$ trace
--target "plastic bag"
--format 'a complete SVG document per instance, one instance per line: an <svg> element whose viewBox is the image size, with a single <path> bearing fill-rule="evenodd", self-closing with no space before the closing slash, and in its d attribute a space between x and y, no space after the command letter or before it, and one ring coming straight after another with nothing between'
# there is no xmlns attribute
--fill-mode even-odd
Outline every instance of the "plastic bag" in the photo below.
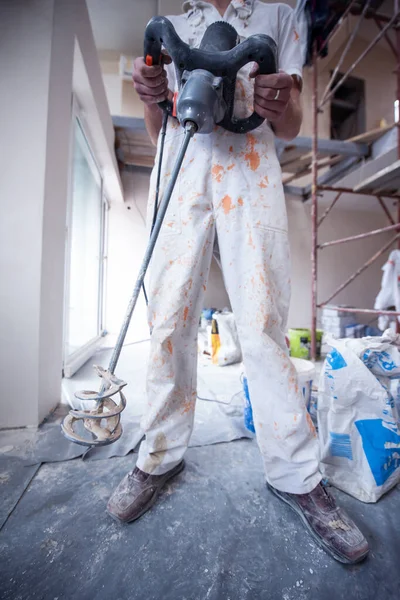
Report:
<svg viewBox="0 0 400 600"><path fill-rule="evenodd" d="M242 361L242 355L234 317L233 313L228 311L222 312L215 312L213 316L216 326L212 325L211 340L211 347L212 363L220 366L224 366Z"/></svg>
<svg viewBox="0 0 400 600"><path fill-rule="evenodd" d="M382 268L383 273L380 291L375 302L374 309L381 310L389 310L393 307L395 307L397 313L400 309L400 250L395 250L390 253L389 258ZM389 325L390 321L396 318L389 315L381 315L378 319L378 326L381 331L385 330ZM397 317L397 318L400 323L400 317Z"/></svg>
<svg viewBox="0 0 400 600"><path fill-rule="evenodd" d="M400 336L388 330L380 337L371 337L359 339L337 339L329 338L328 342L332 349L326 359L320 377L318 399L318 427L321 455L321 471L336 487L365 502L375 502L385 493L400 481L400 443L399 414L391 391L392 380L400 378Z"/></svg>

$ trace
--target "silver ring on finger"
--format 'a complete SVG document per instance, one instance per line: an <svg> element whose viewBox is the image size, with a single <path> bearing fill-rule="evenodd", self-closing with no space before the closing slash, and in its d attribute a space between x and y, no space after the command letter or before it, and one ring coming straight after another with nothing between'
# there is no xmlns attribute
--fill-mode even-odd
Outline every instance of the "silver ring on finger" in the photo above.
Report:
<svg viewBox="0 0 400 600"><path fill-rule="evenodd" d="M274 98L275 101L279 99L280 91L280 89L278 89Z"/></svg>

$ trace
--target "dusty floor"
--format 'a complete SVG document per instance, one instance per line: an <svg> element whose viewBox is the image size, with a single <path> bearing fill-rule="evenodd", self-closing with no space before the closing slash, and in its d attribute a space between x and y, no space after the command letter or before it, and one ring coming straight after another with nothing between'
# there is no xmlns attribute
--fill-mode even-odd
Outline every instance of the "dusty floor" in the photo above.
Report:
<svg viewBox="0 0 400 600"><path fill-rule="evenodd" d="M132 525L119 525L105 513L106 502L112 490L134 463L135 455L107 457L104 453L78 458L82 448L65 441L60 432L61 408L39 432L28 429L0 432L0 600L356 600L398 600L400 596L400 487L396 488L375 505L367 505L339 492L333 492L359 523L370 541L371 553L366 563L350 568L335 562L314 544L296 515L269 492L265 485L260 455L255 440L235 438L243 436L243 403L237 396L240 389L240 368L215 372L208 364L199 366L199 394L214 401L198 401L195 429L185 471L169 486L152 511ZM140 413L143 407L145 376L143 346L131 346L125 350L118 374L129 377L129 408L124 412L125 432L118 452L122 455L137 444ZM88 387L93 378L90 365L86 365L74 380L65 381L64 393ZM51 461L68 460L39 465L38 456ZM106 364L107 355L100 355L99 364ZM115 452L115 445L106 447Z"/></svg>
<svg viewBox="0 0 400 600"><path fill-rule="evenodd" d="M367 505L338 492L334 493L355 518L366 534L371 546L371 555L365 563L355 567L347 567L335 562L314 545L294 513L268 492L265 486L259 452L254 439L188 449L186 469L167 489L152 511L132 525L120 525L109 518L104 509L109 494L134 461L134 455L87 462L80 459L25 468L3 450L1 468L14 473L12 480L2 481L2 506L34 476L0 533L0 599L5 600L59 600L63 599L96 600L293 600L316 599L388 600L400 598L400 488L395 489L375 505Z"/></svg>

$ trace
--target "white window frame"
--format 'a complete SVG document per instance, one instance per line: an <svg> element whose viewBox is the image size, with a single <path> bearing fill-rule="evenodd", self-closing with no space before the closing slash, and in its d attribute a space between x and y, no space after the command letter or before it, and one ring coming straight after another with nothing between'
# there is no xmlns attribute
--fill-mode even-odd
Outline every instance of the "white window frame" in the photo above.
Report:
<svg viewBox="0 0 400 600"><path fill-rule="evenodd" d="M67 209L65 266L64 305L63 365L63 377L71 378L81 366L91 358L102 345L104 336L106 335L105 324L106 259L108 215L109 204L104 191L104 180L102 171L94 153L94 145L90 135L90 131L85 122L85 115L79 104L77 97L73 93L72 102L70 136L69 161L68 204ZM90 153L100 177L101 185L102 208L101 219L101 244L100 248L101 264L99 281L98 334L83 346L70 355L66 354L66 340L68 339L69 321L68 301L70 288L71 248L71 239L69 233L71 229L72 221L73 189L73 160L75 132L75 125L77 121L87 142Z"/></svg>

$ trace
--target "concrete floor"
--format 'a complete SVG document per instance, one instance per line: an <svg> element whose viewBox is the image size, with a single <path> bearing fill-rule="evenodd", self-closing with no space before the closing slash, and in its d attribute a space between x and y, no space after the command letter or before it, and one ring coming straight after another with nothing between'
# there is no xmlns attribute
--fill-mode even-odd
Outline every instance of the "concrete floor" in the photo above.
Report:
<svg viewBox="0 0 400 600"><path fill-rule="evenodd" d="M367 536L371 547L371 554L365 563L354 567L346 567L334 561L315 545L294 513L270 493L265 486L260 456L255 440L242 440L233 442L188 449L187 468L166 490L154 508L136 523L120 526L104 512L110 492L133 464L135 455L94 461L74 460L43 465L39 468L21 466L10 489L27 487L0 533L0 599L5 600L59 600L63 599L96 600L304 600L387 600L400 598L400 487L396 488L375 505L367 505L336 491L335 495L356 520ZM8 460L3 446L2 461Z"/></svg>
<svg viewBox="0 0 400 600"><path fill-rule="evenodd" d="M346 567L334 561L315 545L294 513L267 490L256 440L235 439L243 435L242 403L236 394L240 388L240 368L215 372L207 363L199 366L199 393L217 402L198 402L194 435L187 456L187 468L167 488L154 508L136 523L124 526L115 522L105 513L106 502L113 489L135 462L135 454L122 455L137 444L133 439L142 409L145 378L142 347L126 348L120 367L131 379L128 389L130 405L125 414L125 445L119 456L109 457L101 453L94 457L78 458L81 447L66 442L59 432L62 407L39 432L29 429L0 432L0 600L350 600L398 600L400 596L400 487L395 488L375 505L367 505L334 490L334 494L360 525L370 542L371 554L366 562L356 567ZM85 386L92 376L89 364L68 384L70 392ZM107 355L100 355L99 364L106 364ZM220 443L222 432L229 443ZM61 461L40 464L40 460Z"/></svg>

